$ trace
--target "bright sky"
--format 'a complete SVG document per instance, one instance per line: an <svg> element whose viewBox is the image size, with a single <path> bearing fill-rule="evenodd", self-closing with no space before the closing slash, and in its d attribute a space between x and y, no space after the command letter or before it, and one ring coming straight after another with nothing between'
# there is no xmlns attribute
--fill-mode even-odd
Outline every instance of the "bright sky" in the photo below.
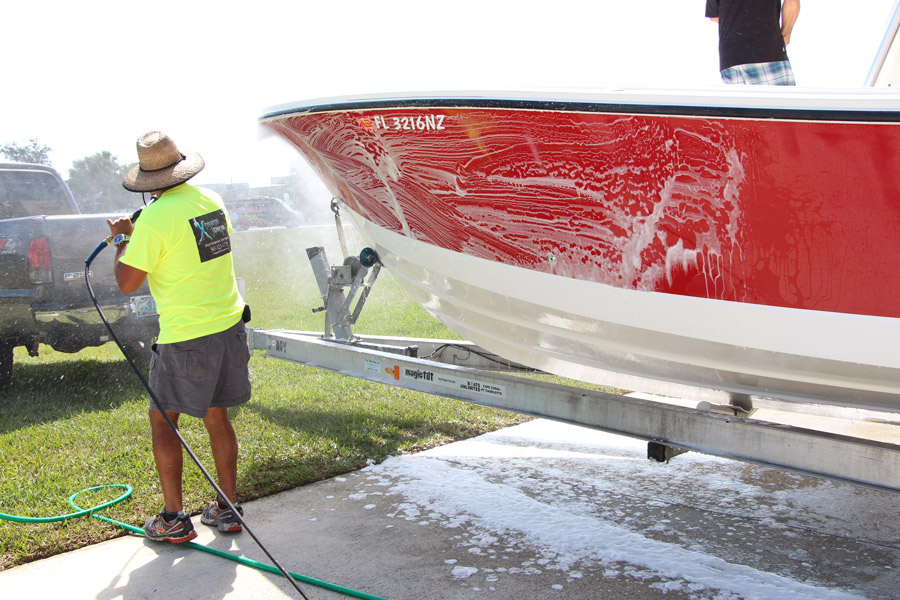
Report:
<svg viewBox="0 0 900 600"><path fill-rule="evenodd" d="M596 88L613 85L650 86L719 86L716 26L703 17L705 0L654 0L586 3L581 0L556 0L552 3L464 0L434 4L403 0L325 2L258 0L251 2L159 0L153 3L52 1L7 3L0 26L4 58L0 112L0 143L27 143L31 137L52 148L52 163L66 178L72 161L107 149L123 163L136 161L135 139L147 130L160 129L173 137L182 149L200 151L208 165L196 183L235 182L268 183L268 177L286 174L299 155L280 141L263 137L256 121L265 107L301 100L358 93L465 89ZM842 0L805 0L788 50L800 86L853 87L863 84L895 0L870 0L852 4Z"/></svg>

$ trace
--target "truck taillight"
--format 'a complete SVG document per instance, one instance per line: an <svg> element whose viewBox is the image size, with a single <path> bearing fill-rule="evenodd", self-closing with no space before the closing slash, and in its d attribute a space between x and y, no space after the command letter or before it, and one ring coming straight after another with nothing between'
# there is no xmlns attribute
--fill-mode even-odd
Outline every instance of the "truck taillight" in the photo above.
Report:
<svg viewBox="0 0 900 600"><path fill-rule="evenodd" d="M32 239L29 244L27 259L28 270L31 282L36 284L41 283L51 283L53 279L51 265L51 260L48 239L44 237Z"/></svg>

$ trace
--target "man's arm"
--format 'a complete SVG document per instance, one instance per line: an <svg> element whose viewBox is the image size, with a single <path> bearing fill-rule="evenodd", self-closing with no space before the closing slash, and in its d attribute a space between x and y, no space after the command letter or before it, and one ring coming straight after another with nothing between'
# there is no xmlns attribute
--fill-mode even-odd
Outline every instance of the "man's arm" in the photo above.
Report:
<svg viewBox="0 0 900 600"><path fill-rule="evenodd" d="M127 241L116 248L116 253L114 270L117 283L120 289L124 293L131 293L136 291L143 283L146 277L147 273L124 263L120 262L120 258L124 253L127 246Z"/></svg>
<svg viewBox="0 0 900 600"><path fill-rule="evenodd" d="M131 293L137 290L143 283L148 273L121 262L120 259L127 247L127 242L116 247L116 252L114 268L114 273L119 289L124 293ZM122 233L131 237L134 227L131 221L127 216L122 218L107 221L111 234L114 235Z"/></svg>
<svg viewBox="0 0 900 600"><path fill-rule="evenodd" d="M800 0L784 0L782 7L782 33L786 47L790 42L791 33L800 12Z"/></svg>

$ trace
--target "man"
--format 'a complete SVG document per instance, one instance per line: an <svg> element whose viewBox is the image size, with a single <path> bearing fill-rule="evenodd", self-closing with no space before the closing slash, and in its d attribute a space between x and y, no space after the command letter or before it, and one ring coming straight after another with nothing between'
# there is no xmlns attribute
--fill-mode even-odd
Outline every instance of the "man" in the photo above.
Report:
<svg viewBox="0 0 900 600"><path fill-rule="evenodd" d="M160 315L160 334L151 356L149 383L164 411L176 425L181 412L202 419L208 432L220 488L238 510L236 490L238 444L227 410L250 399L249 350L244 320L245 305L240 296L233 269L230 240L232 225L219 195L185 183L205 166L199 153L182 154L169 137L155 130L140 137L137 142L138 164L126 174L122 186L133 192L150 192L152 200L134 224L126 217L107 221L116 247L115 276L121 291L132 294L147 278ZM182 503L182 478L183 454L180 441L152 399L149 412L154 456L165 502L162 513L145 521L144 530L148 539L181 543L197 536ZM227 532L241 532L242 526L223 500L218 498L202 512L201 522Z"/></svg>
<svg viewBox="0 0 900 600"><path fill-rule="evenodd" d="M769 85L796 85L794 76L786 50L800 10L800 0L752 0L707 0L705 15L719 24L719 49L721 77L725 83L734 84Z"/></svg>

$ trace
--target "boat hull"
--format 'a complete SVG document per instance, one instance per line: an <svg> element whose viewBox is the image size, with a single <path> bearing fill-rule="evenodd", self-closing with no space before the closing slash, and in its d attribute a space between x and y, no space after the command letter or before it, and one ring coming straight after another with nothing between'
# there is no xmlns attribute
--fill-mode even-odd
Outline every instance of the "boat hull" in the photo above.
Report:
<svg viewBox="0 0 900 600"><path fill-rule="evenodd" d="M592 99L577 103L427 99L329 104L273 112L263 120L297 146L349 210L356 225L401 282L431 312L459 334L506 358L563 376L641 391L707 397L739 394L900 412L900 359L893 347L900 331L900 183L895 180L900 152L899 106L888 96L876 95L857 112L839 109L840 99L809 107L793 98L758 98L748 105L659 103Z"/></svg>
<svg viewBox="0 0 900 600"><path fill-rule="evenodd" d="M644 392L725 403L735 394L890 411L896 411L899 370L817 357L822 344L835 344L860 330L861 320L836 313L798 312L794 310L624 290L516 268L418 243L385 229L350 211L349 218L395 278L433 315L463 337L510 360L573 379ZM764 330L828 332L824 335L794 336L795 345L782 344L783 351L762 350L752 341ZM653 326L651 322L677 320L687 325L702 319L710 334L701 339L691 327ZM883 324L872 321L868 330L874 336ZM835 332L844 329L842 338Z"/></svg>

